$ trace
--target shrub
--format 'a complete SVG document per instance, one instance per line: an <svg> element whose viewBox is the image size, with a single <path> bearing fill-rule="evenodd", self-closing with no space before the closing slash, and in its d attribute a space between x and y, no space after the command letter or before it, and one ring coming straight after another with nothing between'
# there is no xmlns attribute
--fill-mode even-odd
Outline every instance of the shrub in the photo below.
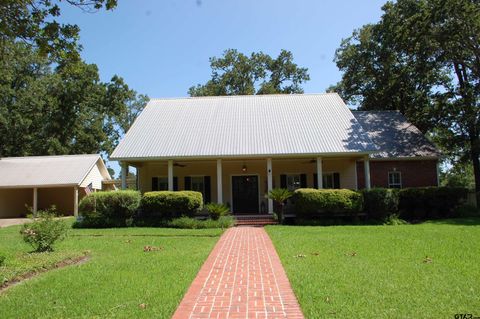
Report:
<svg viewBox="0 0 480 319"><path fill-rule="evenodd" d="M144 218L150 218L152 217L167 220L184 216L190 217L194 216L196 212L202 208L203 204L203 198L201 192L189 191L157 191L153 192L148 192L143 195L141 203L142 214Z"/></svg>
<svg viewBox="0 0 480 319"><path fill-rule="evenodd" d="M24 241L32 246L36 252L53 251L53 246L56 242L64 239L67 232L67 226L65 222L54 218L57 216L55 208L53 207L48 210L42 211L38 211L35 218L29 223L23 225L20 232Z"/></svg>
<svg viewBox="0 0 480 319"><path fill-rule="evenodd" d="M378 188L374 188L369 190L363 190L362 193L364 202L363 205L363 210L369 218L373 219L382 220L398 212L398 202L399 202L397 189Z"/></svg>
<svg viewBox="0 0 480 319"><path fill-rule="evenodd" d="M130 190L126 190L124 191L120 191L98 192L92 193L82 199L79 205L79 212L82 217L76 226L83 227L94 227L98 228L103 227L120 227L131 226L134 218L138 211L140 204L141 196L139 192Z"/></svg>
<svg viewBox="0 0 480 319"><path fill-rule="evenodd" d="M226 205L214 203L209 203L205 205L205 207L209 216L212 220L217 220L222 216L226 216L230 214L230 209Z"/></svg>
<svg viewBox="0 0 480 319"><path fill-rule="evenodd" d="M404 225L408 224L405 220L401 219L398 214L391 214L384 219L384 225L390 225L394 226L399 225Z"/></svg>
<svg viewBox="0 0 480 319"><path fill-rule="evenodd" d="M268 194L268 198L274 201L276 205L275 204L276 216L280 223L284 223L284 211L285 205L288 199L292 197L294 193L287 189L283 188L276 188L271 190Z"/></svg>
<svg viewBox="0 0 480 319"><path fill-rule="evenodd" d="M453 217L454 215L455 208L459 206L462 202L466 200L468 194L468 190L464 188L436 187L424 187L422 188L411 188L401 189L399 192L399 209L401 218L409 220L419 220L441 218Z"/></svg>
<svg viewBox="0 0 480 319"><path fill-rule="evenodd" d="M226 228L230 227L234 225L234 218L231 216L222 216L217 220L210 219L202 220L198 220L194 218L183 216L185 217L176 218L169 222L168 226L175 228L190 229L196 229L219 228Z"/></svg>
<svg viewBox="0 0 480 319"><path fill-rule="evenodd" d="M353 216L362 210L362 206L363 198L361 194L351 190L341 189L329 190L307 189L297 189L294 193L294 206L297 217L302 218L308 218L317 217L321 215L340 215L344 214Z"/></svg>
<svg viewBox="0 0 480 319"><path fill-rule="evenodd" d="M479 211L477 207L471 204L465 204L458 206L455 210L455 214L454 212L455 217L476 217L479 215Z"/></svg>

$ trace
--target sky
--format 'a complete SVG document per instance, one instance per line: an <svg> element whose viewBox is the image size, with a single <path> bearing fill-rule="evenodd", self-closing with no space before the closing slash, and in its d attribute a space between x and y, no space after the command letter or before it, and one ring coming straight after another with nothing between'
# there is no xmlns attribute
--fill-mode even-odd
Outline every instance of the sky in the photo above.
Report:
<svg viewBox="0 0 480 319"><path fill-rule="evenodd" d="M341 76L333 60L335 52L343 39L349 37L356 28L379 21L384 0L229 0L119 0L118 7L112 11L101 11L94 13L87 13L77 8L66 5L62 7L62 21L77 24L80 28L80 42L83 46L82 57L88 63L97 63L102 81L108 81L115 74L124 78L129 87L152 98L175 97L185 97L189 87L207 81L210 77L209 57L222 55L223 50L234 48L246 54L261 51L275 57L284 49L291 51L297 64L308 69L311 80L303 85L305 93L321 93L340 80ZM117 172L119 166L111 165Z"/></svg>

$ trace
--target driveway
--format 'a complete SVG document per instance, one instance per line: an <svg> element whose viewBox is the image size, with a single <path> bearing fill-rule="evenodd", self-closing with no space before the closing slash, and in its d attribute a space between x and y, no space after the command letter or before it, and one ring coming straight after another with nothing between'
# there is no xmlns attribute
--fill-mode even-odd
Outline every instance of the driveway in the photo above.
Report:
<svg viewBox="0 0 480 319"><path fill-rule="evenodd" d="M0 219L0 228L6 227L14 225L19 225L24 224L30 221L32 219L26 218L8 218L4 219Z"/></svg>

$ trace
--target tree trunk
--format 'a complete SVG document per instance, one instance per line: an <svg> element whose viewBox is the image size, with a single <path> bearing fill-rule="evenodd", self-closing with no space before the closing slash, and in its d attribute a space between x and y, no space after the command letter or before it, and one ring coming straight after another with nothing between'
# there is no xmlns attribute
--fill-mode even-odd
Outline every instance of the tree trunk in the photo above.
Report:
<svg viewBox="0 0 480 319"><path fill-rule="evenodd" d="M475 190L477 203L479 203L480 205L480 158L479 160L480 154L480 142L479 138L474 138L470 140L471 152L471 158L473 166L474 177L475 183Z"/></svg>

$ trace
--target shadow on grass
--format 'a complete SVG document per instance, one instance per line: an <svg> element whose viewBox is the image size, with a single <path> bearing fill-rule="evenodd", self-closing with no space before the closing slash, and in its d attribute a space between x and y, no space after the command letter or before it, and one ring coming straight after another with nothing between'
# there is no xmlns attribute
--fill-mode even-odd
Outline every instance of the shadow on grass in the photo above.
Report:
<svg viewBox="0 0 480 319"><path fill-rule="evenodd" d="M436 220L430 220L425 222L426 224L447 225L454 225L475 226L479 226L480 224L480 217L467 217L463 218L446 219Z"/></svg>

